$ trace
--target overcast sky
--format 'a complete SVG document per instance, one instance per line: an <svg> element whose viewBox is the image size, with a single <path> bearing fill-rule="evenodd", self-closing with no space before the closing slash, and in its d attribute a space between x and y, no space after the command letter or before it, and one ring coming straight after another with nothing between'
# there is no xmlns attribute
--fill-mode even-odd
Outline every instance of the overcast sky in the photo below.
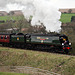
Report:
<svg viewBox="0 0 75 75"><path fill-rule="evenodd" d="M75 0L51 0L55 3L55 7L56 6L59 8L75 8Z"/></svg>
<svg viewBox="0 0 75 75"><path fill-rule="evenodd" d="M58 8L64 8L62 9L67 8L75 8L75 0L47 0L45 1L50 1L51 2L52 1L53 6L57 7ZM12 2L16 3L14 2L17 1L17 2L20 1L19 4L21 2L22 3L26 1L33 1L33 0L0 0L0 7L4 7L7 5L7 6L7 8L12 10L13 8L14 10L18 8L19 11L22 7L23 8L21 4L21 7L18 3L18 5L14 4L10 4L8 3L12 3ZM0 8L0 10L5 10L2 8ZM9 4L8 6L7 4Z"/></svg>

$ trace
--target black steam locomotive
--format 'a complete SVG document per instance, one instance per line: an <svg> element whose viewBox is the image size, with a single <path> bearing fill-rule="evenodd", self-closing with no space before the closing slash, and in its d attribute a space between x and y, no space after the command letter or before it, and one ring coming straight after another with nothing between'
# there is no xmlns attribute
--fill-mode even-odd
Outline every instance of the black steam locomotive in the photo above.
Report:
<svg viewBox="0 0 75 75"><path fill-rule="evenodd" d="M0 44L2 44L4 46L8 46L17 47L29 49L37 49L42 50L40 49L45 50L47 50L55 52L69 53L69 51L71 48L71 43L69 43L68 37L66 35L54 34L25 34L21 33L15 34L16 33L11 34L1 33L0 36Z"/></svg>

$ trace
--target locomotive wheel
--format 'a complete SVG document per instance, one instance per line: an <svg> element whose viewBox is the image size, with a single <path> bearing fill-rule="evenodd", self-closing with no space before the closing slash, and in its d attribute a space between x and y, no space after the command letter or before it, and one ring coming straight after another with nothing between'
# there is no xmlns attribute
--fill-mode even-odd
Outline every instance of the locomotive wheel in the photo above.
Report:
<svg viewBox="0 0 75 75"><path fill-rule="evenodd" d="M66 49L64 52L67 54L70 52Z"/></svg>
<svg viewBox="0 0 75 75"><path fill-rule="evenodd" d="M4 46L4 43L2 43L2 46Z"/></svg>
<svg viewBox="0 0 75 75"><path fill-rule="evenodd" d="M22 50L23 49L25 48L25 45L20 45Z"/></svg>

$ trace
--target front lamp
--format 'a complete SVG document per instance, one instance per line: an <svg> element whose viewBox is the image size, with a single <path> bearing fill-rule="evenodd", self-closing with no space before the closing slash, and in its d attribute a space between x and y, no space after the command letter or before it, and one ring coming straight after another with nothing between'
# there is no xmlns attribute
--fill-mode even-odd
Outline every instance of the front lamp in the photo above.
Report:
<svg viewBox="0 0 75 75"><path fill-rule="evenodd" d="M61 44L64 45L64 43Z"/></svg>
<svg viewBox="0 0 75 75"><path fill-rule="evenodd" d="M71 45L71 43L68 44Z"/></svg>

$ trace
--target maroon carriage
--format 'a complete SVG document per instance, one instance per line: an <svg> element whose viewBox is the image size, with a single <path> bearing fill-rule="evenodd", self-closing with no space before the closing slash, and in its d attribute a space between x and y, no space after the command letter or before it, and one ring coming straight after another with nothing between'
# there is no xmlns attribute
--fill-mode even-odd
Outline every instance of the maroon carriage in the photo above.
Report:
<svg viewBox="0 0 75 75"><path fill-rule="evenodd" d="M6 46L10 45L11 39L11 35L13 34L1 33L0 34L0 44L4 45L2 46Z"/></svg>

